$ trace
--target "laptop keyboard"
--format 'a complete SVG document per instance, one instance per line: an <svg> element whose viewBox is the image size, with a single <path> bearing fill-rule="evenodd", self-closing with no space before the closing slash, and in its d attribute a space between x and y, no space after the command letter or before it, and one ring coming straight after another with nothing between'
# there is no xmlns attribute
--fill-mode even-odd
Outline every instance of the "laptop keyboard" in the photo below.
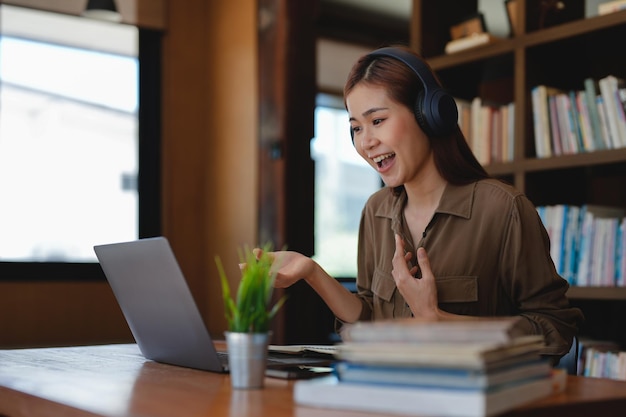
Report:
<svg viewBox="0 0 626 417"><path fill-rule="evenodd" d="M219 351L217 353L221 364L224 366L227 366L228 364L228 354L227 352Z"/></svg>

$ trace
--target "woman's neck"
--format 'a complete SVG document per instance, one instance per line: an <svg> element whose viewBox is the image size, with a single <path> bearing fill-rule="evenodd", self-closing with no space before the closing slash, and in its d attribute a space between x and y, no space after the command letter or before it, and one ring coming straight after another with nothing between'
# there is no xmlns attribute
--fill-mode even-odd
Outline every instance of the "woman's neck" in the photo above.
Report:
<svg viewBox="0 0 626 417"><path fill-rule="evenodd" d="M445 189L447 184L447 181L437 173L414 183L404 185L407 195L407 204L406 208L410 211L416 213L426 213L432 215L437 207Z"/></svg>

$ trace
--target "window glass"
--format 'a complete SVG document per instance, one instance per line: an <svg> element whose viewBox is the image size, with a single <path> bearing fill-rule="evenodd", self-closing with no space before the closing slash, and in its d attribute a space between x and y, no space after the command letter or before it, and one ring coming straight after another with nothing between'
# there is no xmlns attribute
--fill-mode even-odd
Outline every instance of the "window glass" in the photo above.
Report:
<svg viewBox="0 0 626 417"><path fill-rule="evenodd" d="M57 38L53 43L36 37L30 39L22 32L17 37L3 30L0 39L0 196L0 261L32 261L95 262L94 244L136 239L138 235L138 199L137 190L138 148L138 57L61 44ZM130 40L137 43L137 29L117 24L120 31L131 32ZM72 24L65 22L57 28L67 31L68 38L81 36L72 33ZM28 28L28 16L21 12L19 16ZM10 10L2 9L3 27ZM89 19L76 18L83 24Z"/></svg>
<svg viewBox="0 0 626 417"><path fill-rule="evenodd" d="M315 114L315 137L312 143L311 153L315 163L315 253L314 258L328 273L337 278L344 277L356 277L356 260L359 223L362 209L368 197L382 186L380 177L358 154L354 148L350 137L348 115L340 98L320 94Z"/></svg>

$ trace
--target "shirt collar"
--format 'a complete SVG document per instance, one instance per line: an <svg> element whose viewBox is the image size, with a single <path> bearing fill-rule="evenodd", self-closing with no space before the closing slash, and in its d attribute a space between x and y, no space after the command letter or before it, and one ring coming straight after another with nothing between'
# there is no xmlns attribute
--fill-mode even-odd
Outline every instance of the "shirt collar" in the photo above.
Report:
<svg viewBox="0 0 626 417"><path fill-rule="evenodd" d="M475 182L465 185L457 185L447 184L438 207L435 212L450 214L468 219L471 215L471 209L473 204L475 188L477 183ZM379 206L375 214L378 217L385 217L392 220L392 230L399 230L399 226L402 216L402 211L406 203L406 191L403 189L399 195L387 200ZM387 192L392 193L391 188Z"/></svg>

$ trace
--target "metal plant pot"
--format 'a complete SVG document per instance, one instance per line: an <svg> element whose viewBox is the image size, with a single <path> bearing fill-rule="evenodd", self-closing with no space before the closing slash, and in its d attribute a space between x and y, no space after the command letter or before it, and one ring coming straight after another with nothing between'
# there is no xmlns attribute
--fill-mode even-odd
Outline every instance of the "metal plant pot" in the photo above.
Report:
<svg viewBox="0 0 626 417"><path fill-rule="evenodd" d="M230 375L231 381L231 387L239 389L248 389L263 388L265 375L268 346L270 333L253 333L231 332L226 331L225 334L227 345Z"/></svg>

